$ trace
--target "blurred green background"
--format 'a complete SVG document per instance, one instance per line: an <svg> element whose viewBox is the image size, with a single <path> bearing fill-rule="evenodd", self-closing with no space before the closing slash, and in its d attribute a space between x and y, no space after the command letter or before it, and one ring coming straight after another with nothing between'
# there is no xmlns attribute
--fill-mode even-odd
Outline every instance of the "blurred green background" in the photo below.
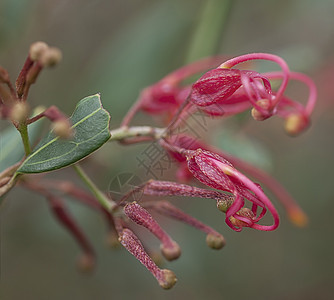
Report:
<svg viewBox="0 0 334 300"><path fill-rule="evenodd" d="M334 211L333 158L333 137L334 23L333 18L334 0L261 0L257 1L181 0L72 0L0 0L0 65L8 69L13 80L18 74L32 42L42 40L61 49L64 57L62 63L53 70L45 70L31 90L30 99L32 106L40 104L48 105L55 104L70 115L79 99L100 91L104 105L112 114L111 128L117 128L122 117L144 87L155 82L171 71L194 59L218 53L234 56L249 52L270 52L283 56L294 70L305 72L314 78L319 89L319 99L311 128L298 138L290 138L282 131L282 120L274 118L260 124L250 119L241 124L231 120L215 122L211 129L214 143L263 166L282 182L309 215L310 223L306 229L295 228L287 219L281 206L276 201L282 220L279 229L269 233L246 230L238 234L229 229L212 202L201 200L179 200L184 209L224 234L228 243L223 250L215 252L206 246L204 236L191 228L163 219L163 225L181 246L183 253L180 259L164 266L175 271L179 281L171 291L162 290L151 275L125 250L110 250L105 244L106 229L101 216L73 202L69 203L71 210L95 246L98 256L98 265L93 275L81 274L75 269L75 260L79 252L77 245L52 216L44 199L20 189L9 194L6 205L1 212L0 298L5 300L18 299L184 299L333 299L334 260L333 255L334 247L332 217ZM131 172L137 168L136 157L146 146L136 146L128 149L116 144L109 144L91 157L83 166L92 176L103 190L108 190L109 181L120 172ZM291 92L302 100L307 93L297 85L290 88ZM60 178L76 178L70 169L50 175ZM138 124L152 123L152 118L142 115L136 120ZM147 241L157 247L157 241Z"/></svg>

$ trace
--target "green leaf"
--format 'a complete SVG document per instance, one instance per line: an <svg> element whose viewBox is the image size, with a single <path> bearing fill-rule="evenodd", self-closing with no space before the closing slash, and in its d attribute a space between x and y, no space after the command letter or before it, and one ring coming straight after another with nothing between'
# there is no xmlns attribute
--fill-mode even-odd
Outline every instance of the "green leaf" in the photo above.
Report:
<svg viewBox="0 0 334 300"><path fill-rule="evenodd" d="M97 94L83 99L78 103L74 112L70 119L73 125L74 133L74 137L68 140L63 140L56 136L51 131L39 144L33 152L23 163L17 171L17 174L22 173L37 173L46 172L62 168L72 164L84 158L102 146L110 137L109 126L110 116L108 112L104 110L101 103L99 94Z"/></svg>
<svg viewBox="0 0 334 300"><path fill-rule="evenodd" d="M0 172L20 161L24 156L24 149L21 137L19 133L13 125L3 131L0 135ZM35 122L28 126L28 132L31 143L36 143L40 133L43 124L43 120L39 120Z"/></svg>

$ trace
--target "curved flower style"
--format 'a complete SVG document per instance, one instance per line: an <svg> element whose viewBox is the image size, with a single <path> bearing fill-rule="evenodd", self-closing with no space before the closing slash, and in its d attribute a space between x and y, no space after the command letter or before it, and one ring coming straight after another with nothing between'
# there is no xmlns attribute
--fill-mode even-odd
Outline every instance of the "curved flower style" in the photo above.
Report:
<svg viewBox="0 0 334 300"><path fill-rule="evenodd" d="M226 160L217 154L201 149L194 150L196 151L188 150L184 152L190 172L200 181L206 185L216 189L229 192L234 195L234 201L230 207L227 207L226 214L226 223L233 229L237 231L241 231L242 227L249 227L260 230L268 231L276 229L279 224L279 217L275 208L263 191L259 185L253 182L237 170ZM260 225L256 223L265 215L267 208L273 216L274 221L274 225ZM245 209L241 210L244 204L244 198L252 202L252 211ZM261 214L257 215L257 211L258 207L262 208ZM234 218L242 222L233 222Z"/></svg>

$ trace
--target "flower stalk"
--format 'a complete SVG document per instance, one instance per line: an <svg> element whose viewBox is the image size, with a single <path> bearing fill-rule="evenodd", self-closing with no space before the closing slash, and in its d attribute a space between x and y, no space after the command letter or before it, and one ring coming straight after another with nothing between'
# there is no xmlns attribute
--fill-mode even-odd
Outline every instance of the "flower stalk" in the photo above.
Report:
<svg viewBox="0 0 334 300"><path fill-rule="evenodd" d="M116 205L116 203L112 200L107 198L103 192L101 192L95 184L84 171L78 164L76 164L72 166L81 179L100 203L102 207L104 207L107 211L111 212Z"/></svg>

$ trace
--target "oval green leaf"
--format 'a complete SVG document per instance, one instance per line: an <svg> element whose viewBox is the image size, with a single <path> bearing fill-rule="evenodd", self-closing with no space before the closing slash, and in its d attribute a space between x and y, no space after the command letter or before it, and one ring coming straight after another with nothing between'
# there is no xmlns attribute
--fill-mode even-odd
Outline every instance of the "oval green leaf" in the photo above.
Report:
<svg viewBox="0 0 334 300"><path fill-rule="evenodd" d="M70 119L74 130L74 137L68 140L63 140L56 136L52 131L38 144L36 148L30 156L28 156L17 171L17 174L22 173L39 173L51 171L71 165L87 156L102 146L110 137L109 127L110 115L102 106L99 93L82 99L77 105L73 114Z"/></svg>

